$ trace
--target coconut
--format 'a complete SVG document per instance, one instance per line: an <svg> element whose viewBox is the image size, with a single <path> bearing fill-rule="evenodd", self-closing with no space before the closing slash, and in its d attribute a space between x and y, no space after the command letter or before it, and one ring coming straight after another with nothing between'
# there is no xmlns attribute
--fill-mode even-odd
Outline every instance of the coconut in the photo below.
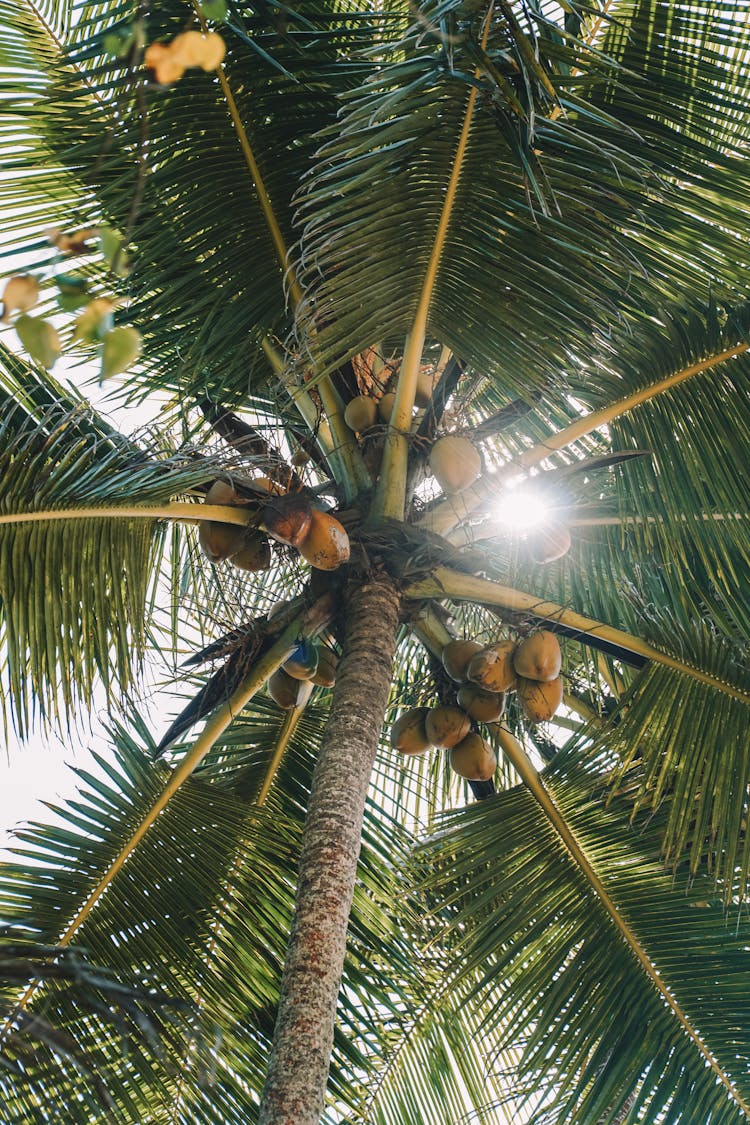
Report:
<svg viewBox="0 0 750 1125"><path fill-rule="evenodd" d="M337 519L328 513L313 508L309 528L298 549L307 562L318 569L333 570L348 561L350 552L349 538L346 531Z"/></svg>
<svg viewBox="0 0 750 1125"><path fill-rule="evenodd" d="M263 571L270 568L272 558L270 545L266 537L259 532L246 530L243 534L242 545L238 551L230 556L230 560L233 566L246 571L253 572Z"/></svg>
<svg viewBox="0 0 750 1125"><path fill-rule="evenodd" d="M468 715L458 707L448 706L439 706L428 711L425 721L425 727L428 739L432 745L448 749L466 737L470 730L470 720Z"/></svg>
<svg viewBox="0 0 750 1125"><path fill-rule="evenodd" d="M425 720L428 713L428 708L420 707L408 711L399 716L391 729L391 744L393 748L410 755L421 754L430 748L431 743L426 731Z"/></svg>
<svg viewBox="0 0 750 1125"><path fill-rule="evenodd" d="M556 636L551 632L542 630L530 635L518 645L513 658L513 665L517 674L525 678L542 682L552 681L559 676L561 669L561 651Z"/></svg>
<svg viewBox="0 0 750 1125"><path fill-rule="evenodd" d="M205 499L205 503L209 504L224 505L235 505L242 502L243 498L229 483L223 480L215 480L207 491Z"/></svg>
<svg viewBox="0 0 750 1125"><path fill-rule="evenodd" d="M381 420L386 423L390 420L396 397L395 392L388 392L382 396L378 404L378 413Z"/></svg>
<svg viewBox="0 0 750 1125"><path fill-rule="evenodd" d="M471 660L477 653L481 652L483 647L478 641L459 639L450 642L443 648L441 658L445 670L453 680L460 682L466 679L468 666Z"/></svg>
<svg viewBox="0 0 750 1125"><path fill-rule="evenodd" d="M204 552L211 562L218 562L237 554L245 544L244 528L238 526L214 521L201 521L199 528L199 543Z"/></svg>
<svg viewBox="0 0 750 1125"><path fill-rule="evenodd" d="M309 699L313 689L312 683L307 680L297 680L287 674L283 668L279 668L269 679L267 685L269 695L282 709L289 710L295 707L303 707Z"/></svg>
<svg viewBox="0 0 750 1125"><path fill-rule="evenodd" d="M477 684L467 683L461 686L458 692L458 704L472 718L479 722L489 723L499 721L505 710L506 697L504 693L489 692Z"/></svg>
<svg viewBox="0 0 750 1125"><path fill-rule="evenodd" d="M415 396L415 405L420 408L426 408L430 404L434 390L438 377L431 365L421 368L418 375Z"/></svg>
<svg viewBox="0 0 750 1125"><path fill-rule="evenodd" d="M469 680L492 692L507 692L515 689L516 674L514 669L513 658L515 643L509 640L503 640L481 650L469 663L467 675Z"/></svg>
<svg viewBox="0 0 750 1125"><path fill-rule="evenodd" d="M299 680L310 680L318 668L318 653L315 644L308 640L303 640L296 648L290 657L283 665L284 670L292 677Z"/></svg>
<svg viewBox="0 0 750 1125"><path fill-rule="evenodd" d="M437 440L432 447L429 457L430 468L443 491L449 494L459 493L473 483L481 473L481 461L479 453L468 439L455 435L447 435Z"/></svg>
<svg viewBox="0 0 750 1125"><path fill-rule="evenodd" d="M571 534L569 530L564 524L555 522L535 531L528 536L526 542L527 548L532 561L541 564L552 562L564 556L570 550L572 543Z"/></svg>
<svg viewBox="0 0 750 1125"><path fill-rule="evenodd" d="M354 431L364 432L376 424L378 413L378 405L375 399L364 395L360 395L351 400L345 408L344 419L348 427Z"/></svg>
<svg viewBox="0 0 750 1125"><path fill-rule="evenodd" d="M460 776L468 780L479 781L488 781L494 776L497 766L497 759L493 748L479 735L475 733L470 733L450 750L450 766Z"/></svg>
<svg viewBox="0 0 750 1125"><path fill-rule="evenodd" d="M563 696L563 687L562 678L558 677L550 681L542 682L531 679L518 677L518 698L525 716L534 723L550 720L562 702Z"/></svg>
<svg viewBox="0 0 750 1125"><path fill-rule="evenodd" d="M186 69L174 56L170 44L155 42L147 46L144 53L144 64L147 70L152 71L156 81L161 85L170 85L182 78Z"/></svg>
<svg viewBox="0 0 750 1125"><path fill-rule="evenodd" d="M290 494L270 501L263 510L261 516L261 526L274 539L289 546L298 547L309 530L312 518L312 508L308 500L298 494Z"/></svg>
<svg viewBox="0 0 750 1125"><path fill-rule="evenodd" d="M317 649L318 657L317 669L310 677L311 683L327 688L334 687L339 658L335 651L326 645L320 644Z"/></svg>

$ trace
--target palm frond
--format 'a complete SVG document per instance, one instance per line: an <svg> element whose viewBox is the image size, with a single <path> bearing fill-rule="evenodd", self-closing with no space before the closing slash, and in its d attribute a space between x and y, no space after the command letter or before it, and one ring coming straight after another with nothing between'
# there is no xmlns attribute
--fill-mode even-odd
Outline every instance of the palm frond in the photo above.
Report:
<svg viewBox="0 0 750 1125"><path fill-rule="evenodd" d="M544 1099L532 1118L539 1122L644 1121L743 1120L747 1112L747 1043L744 1039L742 978L747 957L746 918L728 922L706 876L686 885L666 877L659 862L660 817L634 828L627 823L627 804L618 799L607 809L602 802L600 767L568 752L544 773L544 783L596 874L672 996L677 1009L698 1035L690 1039L672 1007L667 1007L627 942L531 796L520 789L499 795L491 801L449 816L424 851L424 860L432 869L423 886L454 947L450 971L461 980L474 980L473 1000L487 1030L514 1027L511 1042L519 1049L519 1091Z"/></svg>
<svg viewBox="0 0 750 1125"><path fill-rule="evenodd" d="M153 519L89 519L3 524L0 533L0 595L6 666L2 694L7 705L9 695L17 724L23 732L37 712L45 720L72 712L79 694L87 696L98 679L110 694L116 685L125 691L145 651L148 631L155 612L154 593L164 547L163 527ZM0 409L0 500L3 514L64 509L156 504L196 487L206 479L206 466L181 456L165 457L118 435L85 404L61 397L54 403L55 386L44 376L37 377L7 353L3 353L5 398Z"/></svg>

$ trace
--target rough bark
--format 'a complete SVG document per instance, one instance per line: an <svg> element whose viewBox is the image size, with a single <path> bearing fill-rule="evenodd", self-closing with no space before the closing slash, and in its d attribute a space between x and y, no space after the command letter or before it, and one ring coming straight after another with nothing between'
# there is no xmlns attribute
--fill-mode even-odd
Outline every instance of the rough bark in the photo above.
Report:
<svg viewBox="0 0 750 1125"><path fill-rule="evenodd" d="M352 586L347 597L346 634L327 726L314 774L302 845L295 909L268 1072L260 1106L259 1125L318 1125L323 1111L333 1037L335 1015L346 945L347 930L360 847L365 800L389 692L397 632L399 599L391 579L383 575Z"/></svg>

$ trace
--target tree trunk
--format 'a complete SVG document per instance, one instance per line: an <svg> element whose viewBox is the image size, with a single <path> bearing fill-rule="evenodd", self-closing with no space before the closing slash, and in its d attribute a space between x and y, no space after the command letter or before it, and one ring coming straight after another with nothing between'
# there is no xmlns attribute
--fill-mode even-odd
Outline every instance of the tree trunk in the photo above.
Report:
<svg viewBox="0 0 750 1125"><path fill-rule="evenodd" d="M398 623L399 596L390 577L378 576L350 586L344 647L321 751L313 776L309 806L303 836L295 908L268 1071L260 1106L259 1125L318 1125L323 1111L333 1040L335 1014L345 952L348 923L360 846L365 801L389 692Z"/></svg>

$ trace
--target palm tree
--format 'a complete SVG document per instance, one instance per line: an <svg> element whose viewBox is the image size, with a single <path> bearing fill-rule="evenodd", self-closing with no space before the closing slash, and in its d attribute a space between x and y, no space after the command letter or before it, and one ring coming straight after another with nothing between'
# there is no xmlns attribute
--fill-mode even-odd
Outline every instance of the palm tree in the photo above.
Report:
<svg viewBox="0 0 750 1125"><path fill-rule="evenodd" d="M730 1123L750 1118L748 956L748 606L748 285L747 224L750 34L743 1L608 0L599 4L448 0L415 8L406 3L204 1L0 0L4 246L16 276L42 278L38 308L4 308L33 362L5 343L0 354L0 600L5 711L19 729L78 723L101 684L108 700L112 751L50 824L28 826L0 879L1 918L39 943L45 966L64 965L69 946L106 971L190 1005L191 1014L125 1045L103 999L86 1003L30 956L27 987L6 975L0 1045L3 1123L54 1122L347 1123L549 1122ZM454 704L456 688L440 658L451 639L518 643L541 629L562 643L564 708L543 724L511 694L504 719L481 728L500 765L462 779L441 751L407 756L389 744L393 718L410 708ZM50 371L58 351L58 336L85 357L105 348L105 375L139 357L117 385L129 402L160 394L159 427L128 438ZM267 546L258 526L335 512L340 555L310 570L291 545ZM316 636L339 658L334 689L299 690L282 712L264 687L290 655L304 661ZM185 31L219 32L228 48L223 63L162 69ZM496 505L532 487L549 514L540 532L518 533L499 519ZM349 403L391 394L391 417L354 431ZM150 705L139 689L146 659L172 670L172 691ZM197 530L214 556L254 546L253 572L204 557ZM445 475L480 450L480 474L458 492ZM35 1013L47 1032L32 1052L17 1049ZM464 438L442 469L432 452L444 434ZM177 693L177 717L159 742L152 730Z"/></svg>

